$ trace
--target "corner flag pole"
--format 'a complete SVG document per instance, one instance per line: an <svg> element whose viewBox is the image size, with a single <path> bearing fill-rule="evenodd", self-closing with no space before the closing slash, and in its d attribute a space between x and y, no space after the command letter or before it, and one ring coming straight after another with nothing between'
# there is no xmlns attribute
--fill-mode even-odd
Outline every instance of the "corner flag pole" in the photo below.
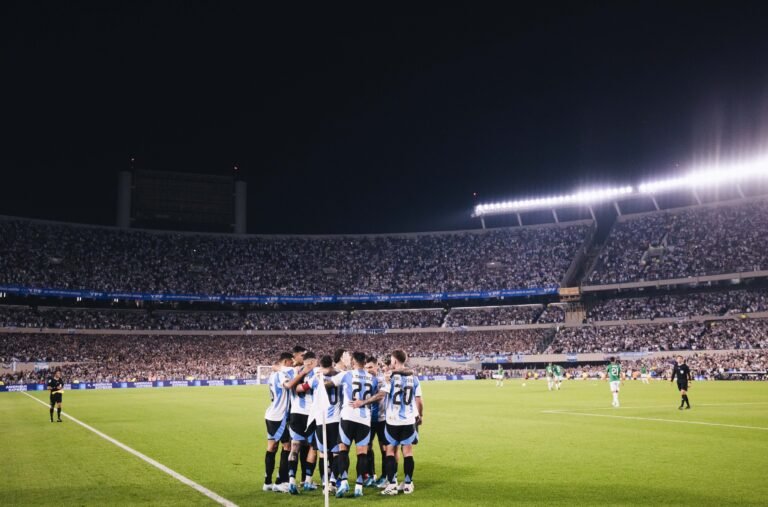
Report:
<svg viewBox="0 0 768 507"><path fill-rule="evenodd" d="M325 429L325 421L328 417L328 407L329 403L324 403L322 419L323 419L323 449L325 449L325 458L323 461L323 483L325 486L323 489L323 495L325 498L325 507L330 505L329 495L330 489L330 484L328 484L328 464L331 458L331 454L328 448L328 433ZM320 388L323 392L323 397L325 401L328 401L328 394L325 389L325 383L322 372L320 375Z"/></svg>

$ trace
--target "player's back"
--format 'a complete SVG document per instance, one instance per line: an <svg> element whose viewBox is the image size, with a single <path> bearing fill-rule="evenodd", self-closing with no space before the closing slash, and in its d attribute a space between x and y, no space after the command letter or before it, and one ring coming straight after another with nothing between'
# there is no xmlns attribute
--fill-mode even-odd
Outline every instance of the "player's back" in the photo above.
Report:
<svg viewBox="0 0 768 507"><path fill-rule="evenodd" d="M621 377L621 366L618 364L612 363L608 365L607 369L608 381L613 382L620 381Z"/></svg>
<svg viewBox="0 0 768 507"><path fill-rule="evenodd" d="M341 419L356 422L371 426L371 405L366 405L359 408L354 408L349 405L350 401L364 400L375 394L378 390L378 381L375 376L362 369L354 369L338 374L334 379L334 383L340 386L342 394L342 402Z"/></svg>
<svg viewBox="0 0 768 507"><path fill-rule="evenodd" d="M388 424L396 425L415 424L418 413L416 405L416 398L421 396L420 382L415 375L406 375L397 373L391 376L388 388L389 392L386 398L386 420Z"/></svg>
<svg viewBox="0 0 768 507"><path fill-rule="evenodd" d="M268 380L268 385L270 393L271 401L265 412L265 419L276 421L282 421L286 416L290 407L290 398L288 390L284 387L284 383L292 378L294 373L293 368L285 367L280 370L271 373Z"/></svg>
<svg viewBox="0 0 768 507"><path fill-rule="evenodd" d="M292 413L307 415L310 413L313 400L313 395L311 390L303 392L298 392L295 386L290 392L290 408ZM311 371L304 377L304 383L311 384L315 375L315 371Z"/></svg>

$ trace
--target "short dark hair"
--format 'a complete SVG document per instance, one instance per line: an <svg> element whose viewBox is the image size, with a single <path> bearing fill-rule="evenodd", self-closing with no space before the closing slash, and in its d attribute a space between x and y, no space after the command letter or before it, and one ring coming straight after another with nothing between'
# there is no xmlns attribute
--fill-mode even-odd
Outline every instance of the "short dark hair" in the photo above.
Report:
<svg viewBox="0 0 768 507"><path fill-rule="evenodd" d="M279 358L279 362L282 362L286 360L293 360L293 354L289 352L284 352L282 353L281 353Z"/></svg>
<svg viewBox="0 0 768 507"><path fill-rule="evenodd" d="M390 366L391 364L391 358L392 357L388 356L384 359L384 363L386 366Z"/></svg>
<svg viewBox="0 0 768 507"><path fill-rule="evenodd" d="M397 349L392 352L392 356L396 359L401 363L405 363L408 357L405 351L401 350L402 349Z"/></svg>
<svg viewBox="0 0 768 507"><path fill-rule="evenodd" d="M377 364L377 359L376 357L371 355L366 358L366 364L369 363Z"/></svg>
<svg viewBox="0 0 768 507"><path fill-rule="evenodd" d="M354 361L360 365L364 365L366 361L366 357L365 353L357 351L355 351L352 355Z"/></svg>
<svg viewBox="0 0 768 507"><path fill-rule="evenodd" d="M333 359L334 363L338 363L341 361L342 357L346 351L346 350L342 348L338 348L334 353Z"/></svg>
<svg viewBox="0 0 768 507"><path fill-rule="evenodd" d="M301 353L306 352L307 349L302 346L298 345L295 345L292 350L293 354Z"/></svg>
<svg viewBox="0 0 768 507"><path fill-rule="evenodd" d="M307 359L311 359L316 358L316 354L315 353L311 351L306 351L303 356L305 360Z"/></svg>
<svg viewBox="0 0 768 507"><path fill-rule="evenodd" d="M329 368L331 367L333 363L332 359L330 355L325 355L321 357L319 362L321 367L325 368Z"/></svg>
<svg viewBox="0 0 768 507"><path fill-rule="evenodd" d="M615 363L615 358L616 357L613 356L609 357L609 362L613 363L614 361Z"/></svg>

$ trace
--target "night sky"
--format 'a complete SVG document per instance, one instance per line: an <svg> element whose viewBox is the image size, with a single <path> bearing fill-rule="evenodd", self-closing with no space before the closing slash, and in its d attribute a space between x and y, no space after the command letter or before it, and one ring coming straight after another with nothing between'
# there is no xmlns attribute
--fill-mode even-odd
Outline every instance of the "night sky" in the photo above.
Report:
<svg viewBox="0 0 768 507"><path fill-rule="evenodd" d="M493 10L469 6L456 8L375 3L266 6L267 2L210 2L98 3L25 1L0 5L0 50L2 105L0 140L0 213L102 224L114 224L117 171L134 155L140 168L226 174L238 163L249 181L249 233L392 232L477 227L469 217L475 191L481 201L565 192L593 184L632 183L652 175L663 175L717 153L744 153L768 146L768 7L744 2L574 2Z"/></svg>

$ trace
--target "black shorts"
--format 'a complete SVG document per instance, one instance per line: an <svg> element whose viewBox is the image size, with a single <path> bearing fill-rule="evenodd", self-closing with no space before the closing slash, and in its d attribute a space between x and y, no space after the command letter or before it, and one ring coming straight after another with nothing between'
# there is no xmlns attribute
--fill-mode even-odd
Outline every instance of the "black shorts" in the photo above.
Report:
<svg viewBox="0 0 768 507"><path fill-rule="evenodd" d="M289 442L289 433L287 430L287 422L285 419L281 421L273 421L267 419L266 422L267 435L267 439L282 442L280 443L285 443Z"/></svg>
<svg viewBox="0 0 768 507"><path fill-rule="evenodd" d="M686 381L682 382L678 381L677 384L678 390L688 390L688 382Z"/></svg>
<svg viewBox="0 0 768 507"><path fill-rule="evenodd" d="M358 446L366 446L370 444L371 436L371 427L364 424L352 421L348 421L342 420L340 424L340 442L346 446L350 446L353 442Z"/></svg>
<svg viewBox="0 0 768 507"><path fill-rule="evenodd" d="M325 430L328 436L329 447L331 453L337 453L339 450L339 422L327 423L325 426ZM315 448L319 451L324 453L326 452L325 443L323 439L322 428L320 425L315 428Z"/></svg>
<svg viewBox="0 0 768 507"><path fill-rule="evenodd" d="M50 403L61 403L62 401L62 393L51 393L50 398Z"/></svg>
<svg viewBox="0 0 768 507"><path fill-rule="evenodd" d="M378 440L380 446L387 446L387 440L385 435L385 431L386 421L378 421L373 424L373 432L375 436Z"/></svg>
<svg viewBox="0 0 768 507"><path fill-rule="evenodd" d="M289 417L290 425L289 423L290 438L294 441L305 441L310 444L312 443L315 429L315 422L313 421L309 427L307 427L308 415L291 413Z"/></svg>
<svg viewBox="0 0 768 507"><path fill-rule="evenodd" d="M386 424L385 431L386 443L393 446L404 445L416 445L418 442L418 434L415 424L401 425L394 425Z"/></svg>

